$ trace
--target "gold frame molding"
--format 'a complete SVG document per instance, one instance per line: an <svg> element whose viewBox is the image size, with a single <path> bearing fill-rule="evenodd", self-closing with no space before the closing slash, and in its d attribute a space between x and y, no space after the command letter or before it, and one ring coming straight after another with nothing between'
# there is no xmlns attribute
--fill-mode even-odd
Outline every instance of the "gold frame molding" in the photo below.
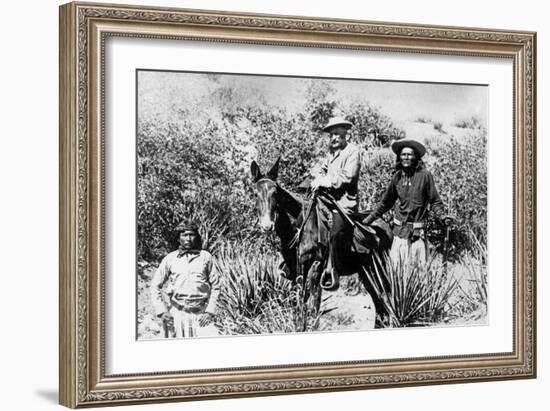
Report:
<svg viewBox="0 0 550 411"><path fill-rule="evenodd" d="M256 14L83 3L70 3L60 7L60 314L60 403L71 408L175 400L190 400L418 385L528 378L536 377L536 103L536 33L472 28L448 27ZM512 352L465 356L297 365L171 373L107 376L104 370L104 327L103 304L104 280L104 184L103 75L105 38L119 36L248 43L274 45L343 48L429 54L471 55L513 59L514 117L514 348Z"/></svg>

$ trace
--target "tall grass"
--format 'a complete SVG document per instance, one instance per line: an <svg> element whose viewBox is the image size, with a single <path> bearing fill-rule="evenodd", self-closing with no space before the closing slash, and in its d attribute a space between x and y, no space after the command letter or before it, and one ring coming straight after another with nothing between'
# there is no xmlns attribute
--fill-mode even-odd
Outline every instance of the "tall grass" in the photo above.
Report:
<svg viewBox="0 0 550 411"><path fill-rule="evenodd" d="M382 264L377 264L373 272L364 271L371 283L375 286L389 317L383 325L393 327L425 326L443 322L450 320L451 307L449 302L458 285L457 280L438 262L433 257L425 264L407 263L401 262L397 264L392 264L387 257ZM380 286L385 283L389 285L389 290L385 290Z"/></svg>
<svg viewBox="0 0 550 411"><path fill-rule="evenodd" d="M315 313L303 300L303 290L282 277L277 273L277 258L275 254L260 254L251 246L225 244L219 248L216 258L215 267L222 280L222 292L219 299L218 308L220 313L217 326L221 334L262 334L300 332L306 332L319 330L321 313Z"/></svg>

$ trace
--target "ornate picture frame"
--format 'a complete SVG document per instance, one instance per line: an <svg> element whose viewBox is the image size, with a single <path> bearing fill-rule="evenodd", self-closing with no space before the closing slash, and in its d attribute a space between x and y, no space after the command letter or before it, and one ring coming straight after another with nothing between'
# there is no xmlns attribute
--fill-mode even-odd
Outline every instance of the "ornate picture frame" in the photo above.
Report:
<svg viewBox="0 0 550 411"><path fill-rule="evenodd" d="M405 386L529 378L536 376L536 33L472 28L432 26L196 10L125 6L76 2L60 6L60 289L60 403L70 408L180 400L190 400ZM512 140L511 181L512 248L501 252L513 253L511 312L511 350L459 355L409 356L405 358L352 359L341 361L298 362L249 366L162 371L144 369L138 373L106 373L108 317L105 310L107 287L106 242L110 233L106 229L106 211L111 206L106 199L106 159L110 154L106 143L105 108L110 85L105 78L106 59L112 56L106 52L106 43L113 38L212 42L218 44L241 44L262 47L298 47L388 53L424 57L437 56L495 58L512 62L512 111L510 115ZM222 62L218 71L225 71Z"/></svg>

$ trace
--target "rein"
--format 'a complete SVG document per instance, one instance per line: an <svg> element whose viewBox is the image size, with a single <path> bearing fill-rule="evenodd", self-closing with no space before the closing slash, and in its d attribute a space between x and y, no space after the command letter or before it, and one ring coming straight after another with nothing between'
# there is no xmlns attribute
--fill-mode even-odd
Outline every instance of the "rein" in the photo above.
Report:
<svg viewBox="0 0 550 411"><path fill-rule="evenodd" d="M303 213L303 217L302 222L296 233L293 238L289 244L290 247L294 247L295 245L299 244L300 241L302 236L303 230L310 216L313 209L314 205L316 205L316 201L317 197L315 193L314 193L309 202L309 205L306 212Z"/></svg>
<svg viewBox="0 0 550 411"><path fill-rule="evenodd" d="M313 212L313 208L317 206L318 196L318 192L315 192L306 198L305 203L301 205L301 209L297 216L287 212L291 218L297 219L301 213L302 217L302 220L300 224L297 228L296 232L288 244L288 250L290 251L295 247L297 267L296 266L297 273L297 277L304 276L301 272L301 264L299 264L301 256L301 248L300 246L305 227L309 220ZM258 184L263 180L268 181L274 184L277 190L277 196L283 195L287 195L295 201L300 204L300 201L296 199L288 192L276 182L268 178L265 178L258 180ZM275 225L279 219L279 213L285 212L281 205L284 200L280 197L277 200L277 206L275 210L274 221ZM308 207L304 207L306 203Z"/></svg>

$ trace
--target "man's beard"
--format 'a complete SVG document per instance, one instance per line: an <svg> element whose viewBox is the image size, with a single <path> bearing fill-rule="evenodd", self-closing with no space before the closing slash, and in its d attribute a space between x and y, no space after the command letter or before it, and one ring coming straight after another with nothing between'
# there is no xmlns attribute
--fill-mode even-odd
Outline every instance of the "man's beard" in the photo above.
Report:
<svg viewBox="0 0 550 411"><path fill-rule="evenodd" d="M418 165L418 160L413 160L409 161L409 165L405 165L402 159L401 164L401 166L403 170L410 172L416 170L416 169Z"/></svg>
<svg viewBox="0 0 550 411"><path fill-rule="evenodd" d="M329 149L330 152L333 153L337 151L342 150L345 146L345 144L339 142L339 143L332 145L334 144L330 144Z"/></svg>

